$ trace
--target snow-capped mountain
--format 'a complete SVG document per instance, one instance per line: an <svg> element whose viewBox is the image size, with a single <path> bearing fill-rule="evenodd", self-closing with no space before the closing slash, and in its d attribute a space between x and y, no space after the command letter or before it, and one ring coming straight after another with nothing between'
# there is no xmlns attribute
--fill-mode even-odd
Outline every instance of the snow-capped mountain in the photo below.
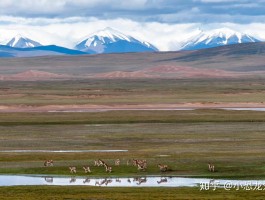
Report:
<svg viewBox="0 0 265 200"><path fill-rule="evenodd" d="M6 43L7 46L18 48L29 48L41 46L43 45L41 44L40 43L23 36L19 35L16 35L16 36L12 38L9 42Z"/></svg>
<svg viewBox="0 0 265 200"><path fill-rule="evenodd" d="M132 37L119 32L111 28L106 28L103 30L101 30L89 36L85 39L78 43L75 47L75 49L91 53L113 53L134 52L143 52L158 51L158 49L151 44L147 42L143 41L140 41Z"/></svg>
<svg viewBox="0 0 265 200"><path fill-rule="evenodd" d="M235 31L231 29L226 28L222 28L220 29L216 29L209 31L206 32L202 31L194 37L193 37L187 41L182 45L181 50L194 50L214 47L228 45L233 44L246 43L255 42L259 42L261 41L249 35Z"/></svg>

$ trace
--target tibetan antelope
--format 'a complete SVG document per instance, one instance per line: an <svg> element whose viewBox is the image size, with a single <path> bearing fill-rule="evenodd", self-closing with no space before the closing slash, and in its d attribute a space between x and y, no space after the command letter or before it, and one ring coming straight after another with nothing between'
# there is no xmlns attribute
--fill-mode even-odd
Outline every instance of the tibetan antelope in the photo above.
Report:
<svg viewBox="0 0 265 200"><path fill-rule="evenodd" d="M104 162L105 163L103 160L99 159L98 158L98 163L99 165L97 166L104 166Z"/></svg>
<svg viewBox="0 0 265 200"><path fill-rule="evenodd" d="M100 159L96 160L94 160L94 166L103 166L104 161Z"/></svg>
<svg viewBox="0 0 265 200"><path fill-rule="evenodd" d="M140 170L145 171L146 167L146 164L137 164L137 169Z"/></svg>
<svg viewBox="0 0 265 200"><path fill-rule="evenodd" d="M166 165L158 164L158 166L161 172L166 172L168 170L168 166Z"/></svg>
<svg viewBox="0 0 265 200"><path fill-rule="evenodd" d="M94 166L100 166L100 165L98 160L94 160Z"/></svg>
<svg viewBox="0 0 265 200"><path fill-rule="evenodd" d="M106 172L107 172L111 173L112 171L112 167L107 165L106 163L102 164L104 165Z"/></svg>
<svg viewBox="0 0 265 200"><path fill-rule="evenodd" d="M209 163L208 164L208 169L210 172L214 172L215 170L215 166L213 164Z"/></svg>
<svg viewBox="0 0 265 200"><path fill-rule="evenodd" d="M45 168L46 167L49 166L53 166L53 160L46 160L44 163Z"/></svg>
<svg viewBox="0 0 265 200"><path fill-rule="evenodd" d="M115 162L115 166L119 166L120 164L120 159L116 159Z"/></svg>
<svg viewBox="0 0 265 200"><path fill-rule="evenodd" d="M69 169L70 169L70 173L76 173L76 167L74 166L70 166Z"/></svg>
<svg viewBox="0 0 265 200"><path fill-rule="evenodd" d="M145 170L147 168L147 164L146 160L137 160L133 159L132 161L134 166L137 166L138 170Z"/></svg>
<svg viewBox="0 0 265 200"><path fill-rule="evenodd" d="M83 168L86 174L87 173L91 173L90 167L88 166L83 166Z"/></svg>
<svg viewBox="0 0 265 200"><path fill-rule="evenodd" d="M130 159L128 160L127 161L127 166L129 166L131 161Z"/></svg>
<svg viewBox="0 0 265 200"><path fill-rule="evenodd" d="M158 185L159 184L166 182L167 182L167 178L161 178L160 181L157 181Z"/></svg>

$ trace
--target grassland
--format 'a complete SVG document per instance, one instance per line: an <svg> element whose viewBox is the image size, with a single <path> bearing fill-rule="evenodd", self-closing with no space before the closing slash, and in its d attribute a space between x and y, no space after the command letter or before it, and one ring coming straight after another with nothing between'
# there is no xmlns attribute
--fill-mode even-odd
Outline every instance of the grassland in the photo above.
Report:
<svg viewBox="0 0 265 200"><path fill-rule="evenodd" d="M176 103L192 103L196 102L205 103L224 102L222 103L237 102L251 102L260 103L264 101L264 94L265 84L263 79L254 78L256 79L230 79L213 79L179 80L173 79L125 80L86 80L30 82L21 82L9 81L1 82L0 91L0 105L27 105L31 106L46 105L67 105L75 104L79 105L86 104L109 105L130 104L151 104L165 103L169 104Z"/></svg>
<svg viewBox="0 0 265 200"><path fill-rule="evenodd" d="M85 150L118 149L129 150L125 152L91 153L16 153L0 152L0 174L29 174L70 175L68 165L74 165L78 167L77 176L85 176L81 168L85 164L92 165L94 159L101 158L112 165L117 157L122 160L122 166L114 167L111 176L127 176L164 175L243 179L264 179L265 175L264 145L265 121L265 112L245 111L231 111L207 109L180 111L117 111L74 113L47 113L30 112L12 113L0 112L0 151L7 150ZM99 80L36 82L1 82L1 92L0 105L31 106L60 104L96 104L100 105L176 103L192 102L209 103L227 102L260 103L264 101L264 81L259 79L247 80L234 80L106 80ZM161 196L166 199L262 199L262 192L256 191L206 191L200 192L198 188L106 188L84 187L22 186L24 187L0 187L0 193L8 199L134 199L156 199ZM135 167L126 165L126 161L132 158L143 158L148 160L148 169L144 172L139 172ZM92 176L107 176L102 168L92 167ZM161 173L157 167L158 163L168 164L172 170ZM53 159L55 166L47 168L43 166L43 161L47 159ZM208 172L207 165L208 161L214 163L216 167L215 173Z"/></svg>
<svg viewBox="0 0 265 200"><path fill-rule="evenodd" d="M264 195L264 191L248 191L242 190L236 191L234 190L230 191L226 191L221 189L214 191L201 191L197 188L115 188L93 187L87 187L73 186L69 187L45 186L39 186L35 187L27 186L22 186L20 187L0 187L0 192L2 196L6 200L16 200L21 199L34 200L38 199L47 200L92 200L96 199L113 200L121 200L126 199L130 200L134 199L143 200L148 200L165 199L163 200L179 199L183 200L188 199L217 199L221 200L226 199L263 199Z"/></svg>
<svg viewBox="0 0 265 200"><path fill-rule="evenodd" d="M156 166L160 163L168 164L173 170L165 174L172 175L218 177L263 178L265 173L263 156L264 152L265 112L242 111L197 110L193 111L118 111L113 111L97 113L49 113L18 113L0 113L1 125L1 150L21 149L34 150L42 149L51 150L84 150L119 149L128 150L128 152L92 153L1 153L0 173L46 174L69 174L68 165L75 165L79 167L78 175L85 174L81 170L82 165L87 164L92 165L94 159L101 158L110 163L114 163L114 159L118 158L122 159L122 167L114 167L112 175L122 176L127 175L136 175L161 174ZM131 158L144 158L148 160L149 166L147 172L138 172L134 166L126 167L126 161ZM43 168L44 159L53 159L56 163L54 168ZM212 174L207 171L207 162L214 162L218 172ZM92 168L95 176L101 176L105 172L97 168Z"/></svg>

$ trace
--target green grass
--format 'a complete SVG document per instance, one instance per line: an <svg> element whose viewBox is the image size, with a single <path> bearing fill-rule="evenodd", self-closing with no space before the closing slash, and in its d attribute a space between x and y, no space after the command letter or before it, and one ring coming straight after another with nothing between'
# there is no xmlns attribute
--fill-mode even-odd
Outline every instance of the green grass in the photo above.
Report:
<svg viewBox="0 0 265 200"><path fill-rule="evenodd" d="M243 179L264 179L265 175L264 147L265 119L265 112L212 110L196 110L192 111L118 111L79 113L0 113L0 150L22 149L31 150L45 149L50 150L76 150L125 149L129 152L93 153L0 153L0 174L33 174L70 175L68 166L75 165L78 169L77 176L86 176L82 169L82 165L91 165L92 172L91 176L99 177L106 176L103 168L92 167L94 160L100 158L113 165L115 159L120 158L122 162L121 167L114 167L111 176L164 175ZM105 104L109 105L149 103L222 102L262 102L264 98L264 80L163 80L102 80L35 82L3 82L0 89L0 105L31 106L54 104ZM38 186L20 186L18 187L0 187L0 194L7 199L129 199L182 199L263 199L262 192L256 191L199 191L199 188L115 188ZM135 167L126 165L126 161L132 158L147 159L148 167L145 172L139 172ZM170 165L171 171L162 174L156 166L160 163ZM208 173L207 162L215 163L216 173ZM55 166L46 168L42 163L47 159L53 159Z"/></svg>
<svg viewBox="0 0 265 200"><path fill-rule="evenodd" d="M0 126L21 125L53 125L90 124L115 124L138 123L188 123L211 122L242 122L246 123L257 122L265 122L265 112L245 111L236 111L214 110L203 110L185 111L113 111L99 112L77 113L8 113L0 113Z"/></svg>
<svg viewBox="0 0 265 200"><path fill-rule="evenodd" d="M0 192L2 197L6 200L17 200L21 199L34 200L39 199L46 200L93 200L98 199L111 200L135 199L142 200L153 200L160 199L169 200L182 199L180 200L189 199L230 199L263 199L264 195L264 191L251 191L241 190L237 191L233 190L229 191L225 191L224 189L218 189L214 191L211 190L207 191L200 191L200 189L196 187L194 188L112 188L100 187L78 186L71 186L67 187L63 186L21 186L17 187L0 187Z"/></svg>
<svg viewBox="0 0 265 200"><path fill-rule="evenodd" d="M73 165L78 166L78 175L84 175L82 165L93 165L94 159L101 158L113 165L116 158L121 158L122 166L113 169L112 176L122 176L139 174L135 167L127 167L126 160L133 158L143 158L148 160L148 169L140 175L161 174L156 165L160 163L168 164L173 170L164 174L168 175L239 178L254 178L259 179L265 177L264 162L262 158L264 154L264 141L265 123L263 122L264 112L223 111L209 110L201 110L199 111L177 111L157 112L153 111L129 112L112 112L81 114L71 113L62 115L68 119L68 123L56 123L58 115L44 116L47 114L33 114L35 123L31 121L32 114L24 113L13 113L5 118L1 115L2 119L7 121L1 128L0 134L1 150L17 149L36 150L40 149L55 150L88 150L115 149L128 150L128 152L88 153L0 153L0 173L31 174L60 174L65 175L69 174L68 166ZM159 120L168 120L163 123L153 123L151 119L148 123L135 123L142 120L139 116L143 116L147 119L155 117ZM89 117L98 118L100 124L76 123L76 120L89 120ZM55 159L55 167L49 168L42 167L45 159ZM207 162L212 162L216 165L217 173L208 173ZM99 176L105 174L104 169L92 168L92 175ZM109 124L107 120L112 120L119 117L121 121ZM128 115L135 120L134 123L127 123ZM16 125L10 125L8 120L12 119ZM54 124L49 126L44 118L48 120ZM229 116L230 122L225 116Z"/></svg>

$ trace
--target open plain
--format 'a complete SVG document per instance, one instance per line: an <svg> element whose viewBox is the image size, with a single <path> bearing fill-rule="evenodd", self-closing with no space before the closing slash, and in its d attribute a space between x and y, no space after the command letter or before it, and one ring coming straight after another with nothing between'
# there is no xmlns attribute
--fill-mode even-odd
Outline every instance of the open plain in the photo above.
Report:
<svg viewBox="0 0 265 200"><path fill-rule="evenodd" d="M265 175L264 145L265 119L265 111L224 110L220 108L265 108L264 95L265 84L262 72L264 68L263 42L257 47L248 47L249 55L244 54L246 46L238 46L238 52L227 47L217 48L210 53L205 51L138 54L116 54L92 56L23 58L19 59L0 59L1 78L0 86L0 174L28 174L72 176L67 167L77 166L76 176L85 176L101 177L112 176L117 177L157 175L164 176L176 176L245 179L264 179ZM199 187L191 188L117 188L38 186L18 186L14 187L1 187L0 192L8 199L17 199L19 195L25 199L34 199L41 196L42 199L154 199L163 192L163 199L237 199L262 198L262 191L226 191L221 189L216 191L199 191ZM147 159L148 166L145 171L140 171L133 165L127 165L127 160L134 159ZM120 152L37 152L41 150L81 150L128 150ZM95 159L102 159L113 167L112 173L108 174L101 168L94 166ZM91 166L92 173L87 176L82 169L83 164ZM170 170L162 173L156 165L167 164ZM54 160L54 167L44 167L43 162L49 159ZM208 162L214 163L216 169L214 173L208 171ZM114 160L120 158L121 166L114 166ZM22 73L29 70L38 70L28 73ZM122 70L127 73L116 73ZM25 149L29 152L18 152ZM60 74L56 76L47 73ZM135 76L126 72L133 72Z"/></svg>

